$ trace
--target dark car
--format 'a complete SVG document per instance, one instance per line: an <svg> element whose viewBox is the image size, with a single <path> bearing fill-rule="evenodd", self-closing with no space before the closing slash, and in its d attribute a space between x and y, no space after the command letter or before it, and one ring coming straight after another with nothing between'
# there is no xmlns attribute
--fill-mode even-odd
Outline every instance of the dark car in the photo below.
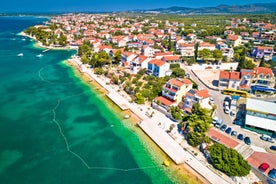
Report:
<svg viewBox="0 0 276 184"><path fill-rule="evenodd" d="M245 137L244 140L244 142L248 145L252 144L251 143L250 137Z"/></svg>
<svg viewBox="0 0 276 184"><path fill-rule="evenodd" d="M227 127L226 123L225 125L224 123L220 128L221 131L225 131L225 130Z"/></svg>
<svg viewBox="0 0 276 184"><path fill-rule="evenodd" d="M231 134L231 136L237 136L237 132L236 131L232 131Z"/></svg>
<svg viewBox="0 0 276 184"><path fill-rule="evenodd" d="M269 171L268 176L273 179L276 178L276 169L274 167L273 169Z"/></svg>
<svg viewBox="0 0 276 184"><path fill-rule="evenodd" d="M236 137L240 140L243 140L243 136L244 138L243 134L240 134Z"/></svg>
<svg viewBox="0 0 276 184"><path fill-rule="evenodd" d="M269 164L265 163L262 163L258 168L261 172L265 172L269 167Z"/></svg>
<svg viewBox="0 0 276 184"><path fill-rule="evenodd" d="M232 130L232 129L233 128L229 127L224 131L228 134L230 134Z"/></svg>
<svg viewBox="0 0 276 184"><path fill-rule="evenodd" d="M275 150L276 152L276 146L271 146L270 148L271 150Z"/></svg>
<svg viewBox="0 0 276 184"><path fill-rule="evenodd" d="M231 98L227 96L228 97L225 97L224 101L228 101L230 103L231 102Z"/></svg>

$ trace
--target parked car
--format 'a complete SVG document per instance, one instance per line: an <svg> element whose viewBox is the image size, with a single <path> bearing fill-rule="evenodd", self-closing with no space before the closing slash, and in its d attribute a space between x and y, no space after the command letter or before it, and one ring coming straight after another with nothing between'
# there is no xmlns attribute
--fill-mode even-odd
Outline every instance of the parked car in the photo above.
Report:
<svg viewBox="0 0 276 184"><path fill-rule="evenodd" d="M231 111L230 114L230 116L235 116L236 115L235 111Z"/></svg>
<svg viewBox="0 0 276 184"><path fill-rule="evenodd" d="M211 104L214 104L214 99L211 97L210 96L209 101Z"/></svg>
<svg viewBox="0 0 276 184"><path fill-rule="evenodd" d="M230 134L232 130L232 129L233 128L229 127L224 131L228 134Z"/></svg>
<svg viewBox="0 0 276 184"><path fill-rule="evenodd" d="M248 145L252 144L251 143L250 137L245 137L244 140L244 142Z"/></svg>
<svg viewBox="0 0 276 184"><path fill-rule="evenodd" d="M231 134L231 136L235 136L233 137L237 136L237 132L236 131L232 131Z"/></svg>
<svg viewBox="0 0 276 184"><path fill-rule="evenodd" d="M270 146L270 149L276 151L276 146Z"/></svg>
<svg viewBox="0 0 276 184"><path fill-rule="evenodd" d="M262 163L258 168L261 172L265 172L269 167L269 164L265 163Z"/></svg>
<svg viewBox="0 0 276 184"><path fill-rule="evenodd" d="M228 101L229 104L231 102L231 98L227 96L226 98L225 96L224 102L227 101Z"/></svg>
<svg viewBox="0 0 276 184"><path fill-rule="evenodd" d="M219 118L215 116L214 118L213 116L212 123L215 124L218 122Z"/></svg>
<svg viewBox="0 0 276 184"><path fill-rule="evenodd" d="M221 131L225 131L227 127L226 123L225 125L224 123L220 128Z"/></svg>
<svg viewBox="0 0 276 184"><path fill-rule="evenodd" d="M224 101L223 107L224 106L225 107L229 107L229 102L228 101Z"/></svg>
<svg viewBox="0 0 276 184"><path fill-rule="evenodd" d="M260 138L265 141L269 141L268 142L274 143L274 139L268 135L264 134L262 134L262 136Z"/></svg>
<svg viewBox="0 0 276 184"><path fill-rule="evenodd" d="M240 134L236 137L240 140L243 140L243 136L244 138L243 134Z"/></svg>
<svg viewBox="0 0 276 184"><path fill-rule="evenodd" d="M224 109L225 114L229 114L230 112L229 108L226 106Z"/></svg>
<svg viewBox="0 0 276 184"><path fill-rule="evenodd" d="M221 124L220 123L216 123L215 126L217 128L219 128Z"/></svg>
<svg viewBox="0 0 276 184"><path fill-rule="evenodd" d="M275 179L276 177L276 169L274 168L270 170L268 174L269 177L273 179Z"/></svg>

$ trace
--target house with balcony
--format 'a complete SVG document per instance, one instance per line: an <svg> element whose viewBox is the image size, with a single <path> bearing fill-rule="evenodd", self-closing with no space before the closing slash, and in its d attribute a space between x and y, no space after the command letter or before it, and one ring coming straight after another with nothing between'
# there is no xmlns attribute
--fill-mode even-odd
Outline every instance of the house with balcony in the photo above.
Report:
<svg viewBox="0 0 276 184"><path fill-rule="evenodd" d="M255 59L260 59L264 57L265 60L271 60L274 52L274 50L272 46L255 46L252 51L252 54Z"/></svg>
<svg viewBox="0 0 276 184"><path fill-rule="evenodd" d="M174 79L170 79L162 88L162 96L157 97L153 100L152 105L152 107L157 109L164 113L165 114L169 115L169 111L171 106L175 106L182 102L182 99L188 91L192 89L192 83L189 79L177 78L172 78Z"/></svg>
<svg viewBox="0 0 276 184"><path fill-rule="evenodd" d="M250 91L251 89L251 79L252 79L254 75L253 70L247 69L241 69L240 71L241 77L240 81L239 90L243 90Z"/></svg>
<svg viewBox="0 0 276 184"><path fill-rule="evenodd" d="M185 113L191 114L192 112L192 107L194 103L199 103L201 107L209 109L212 109L212 107L209 103L209 99L210 95L208 90L206 89L199 90L191 89L186 94L183 99L183 108Z"/></svg>
<svg viewBox="0 0 276 184"><path fill-rule="evenodd" d="M173 101L177 104L179 104L182 100L183 95L185 95L191 88L192 90L192 82L188 79L172 78L174 79L170 79L162 88L162 96L167 98Z"/></svg>
<svg viewBox="0 0 276 184"><path fill-rule="evenodd" d="M252 76L251 81L251 90L254 91L275 92L276 92L275 85L275 77L273 72L272 69L263 67L255 67L253 70L254 75Z"/></svg>
<svg viewBox="0 0 276 184"><path fill-rule="evenodd" d="M155 51L155 49L153 47L146 45L144 46L143 47L142 52L144 56L148 57L152 57L150 58L154 57Z"/></svg>
<svg viewBox="0 0 276 184"><path fill-rule="evenodd" d="M199 42L198 50L201 50L206 49L212 51L214 51L216 48L215 44L214 44L207 42L201 42L200 44Z"/></svg>
<svg viewBox="0 0 276 184"><path fill-rule="evenodd" d="M143 55L139 55L130 62L130 71L135 74L141 69L147 68L148 67L148 63L150 60L151 59Z"/></svg>
<svg viewBox="0 0 276 184"><path fill-rule="evenodd" d="M222 88L227 88L238 89L240 82L240 72L230 71L220 71L218 86L219 88L224 89Z"/></svg>
<svg viewBox="0 0 276 184"><path fill-rule="evenodd" d="M237 47L237 46L241 45L241 40L242 42L241 36L233 34L231 34L227 36L227 42L231 44L233 47Z"/></svg>
<svg viewBox="0 0 276 184"><path fill-rule="evenodd" d="M176 46L176 50L178 50L181 54L181 56L188 57L193 57L194 55L195 50L194 45L195 44L182 43L178 43Z"/></svg>
<svg viewBox="0 0 276 184"><path fill-rule="evenodd" d="M163 77L169 75L167 76L171 75L170 64L160 59L151 59L148 63L148 68L147 73L156 77Z"/></svg>
<svg viewBox="0 0 276 184"><path fill-rule="evenodd" d="M233 58L234 54L234 50L233 48L229 48L227 44L224 42L217 42L216 44L216 48L222 51L222 56L228 57L226 58L229 59Z"/></svg>

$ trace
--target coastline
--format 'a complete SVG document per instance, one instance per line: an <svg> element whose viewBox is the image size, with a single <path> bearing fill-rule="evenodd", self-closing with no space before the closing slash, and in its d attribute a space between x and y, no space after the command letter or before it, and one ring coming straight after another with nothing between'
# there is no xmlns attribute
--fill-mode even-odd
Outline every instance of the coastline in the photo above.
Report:
<svg viewBox="0 0 276 184"><path fill-rule="evenodd" d="M34 44L34 46L38 48L42 48L48 50L77 50L78 48L79 47L68 46L68 45L64 47L60 47L48 46L43 45L40 41L36 40L36 38L29 35L25 33L23 32L25 31L22 31L17 34L17 35L30 38L31 39L35 41Z"/></svg>
<svg viewBox="0 0 276 184"><path fill-rule="evenodd" d="M130 109L124 110L120 109L120 107L113 101L108 97L107 98L108 91L107 89L106 89L91 76L82 70L82 65L75 60L73 59L68 59L65 64L66 64L73 68L84 81L95 88L105 95L106 95L108 102L112 104L112 105L114 109L114 105L117 106L117 110L121 111L120 112L120 116L122 117L122 121L124 121L123 117L125 116L123 115L130 115L130 118L126 120L129 123L136 127L137 131L135 131L141 139L145 139L147 140L147 144L149 143L151 147L155 147L155 149L158 149L159 154L161 158L160 157L159 161L161 165L163 160L168 160L170 161L170 166L165 170L168 170L169 175L172 175L182 182L195 183L209 183L209 181L204 178L200 173L198 173L188 165L184 164L175 164L173 160L169 157L165 151L160 148L147 134L143 131L141 127L137 126L139 121L141 121L141 117L131 110Z"/></svg>

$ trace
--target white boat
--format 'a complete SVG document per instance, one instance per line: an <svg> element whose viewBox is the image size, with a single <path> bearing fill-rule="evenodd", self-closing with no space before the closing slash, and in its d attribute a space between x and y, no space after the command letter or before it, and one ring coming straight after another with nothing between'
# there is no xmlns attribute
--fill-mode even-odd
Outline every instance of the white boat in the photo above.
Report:
<svg viewBox="0 0 276 184"><path fill-rule="evenodd" d="M124 116L124 119L126 119L130 118L130 114L129 116L128 114Z"/></svg>
<svg viewBox="0 0 276 184"><path fill-rule="evenodd" d="M19 53L19 54L16 55L20 57L24 55L23 53Z"/></svg>
<svg viewBox="0 0 276 184"><path fill-rule="evenodd" d="M37 57L42 57L43 55L42 54L38 54L38 55L35 56Z"/></svg>

